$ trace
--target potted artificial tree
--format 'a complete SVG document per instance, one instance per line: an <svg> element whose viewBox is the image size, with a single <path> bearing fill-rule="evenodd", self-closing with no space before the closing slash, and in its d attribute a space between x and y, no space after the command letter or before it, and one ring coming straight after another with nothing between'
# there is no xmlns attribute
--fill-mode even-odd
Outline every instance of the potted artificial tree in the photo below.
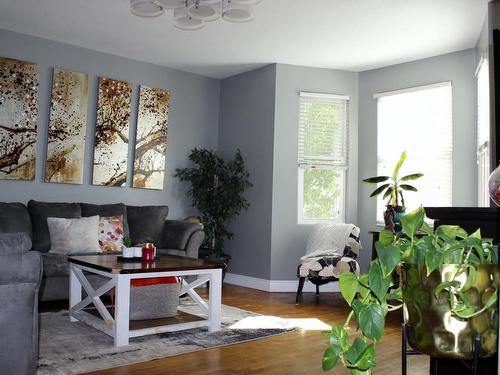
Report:
<svg viewBox="0 0 500 375"><path fill-rule="evenodd" d="M201 214L206 235L203 247L210 250L208 256L211 260L219 260L226 264L230 257L223 252L225 238L229 239L233 238L233 233L228 230L227 226L229 221L238 215L242 209L247 209L250 205L242 193L252 185L240 151L238 150L232 159L226 161L220 157L216 151L194 148L189 155L189 160L195 164L192 168L176 169L176 177L191 184L191 188L187 192L187 196L191 198L193 207L197 208Z"/></svg>
<svg viewBox="0 0 500 375"><path fill-rule="evenodd" d="M369 273L358 276L348 272L341 274L339 283L341 294L352 309L344 325L333 325L332 330L326 333L330 341L323 358L323 368L328 371L340 363L354 375L371 374L376 364L375 348L383 336L386 314L390 311L403 307L409 342L414 349L434 357L468 359L472 358L475 337L480 343L479 357L487 358L497 353L498 308L497 301L499 275L498 262L498 246L492 244L491 240L481 238L479 230L469 235L459 226L441 225L434 232L424 221L425 213L422 207L400 219L404 234L383 230L376 245L378 258L370 263ZM401 287L391 291L393 284L392 274L398 267L401 271ZM348 334L350 322L354 317L359 331L353 341Z"/></svg>
<svg viewBox="0 0 500 375"><path fill-rule="evenodd" d="M416 180L424 175L421 173L416 173L404 176L399 179L399 172L407 156L406 150L405 150L394 168L392 176L378 176L365 179L362 181L369 183L384 183L379 186L371 193L370 197L375 197L383 193L383 199L389 198L384 214L384 218L386 229L399 231L401 229L400 222L401 217L405 214L406 209L404 200L403 191L418 191L415 187L406 182Z"/></svg>

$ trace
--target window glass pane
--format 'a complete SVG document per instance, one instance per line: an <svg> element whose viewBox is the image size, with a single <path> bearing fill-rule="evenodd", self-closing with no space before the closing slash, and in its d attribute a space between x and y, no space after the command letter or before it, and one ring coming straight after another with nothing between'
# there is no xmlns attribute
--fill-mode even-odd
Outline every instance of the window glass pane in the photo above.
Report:
<svg viewBox="0 0 500 375"><path fill-rule="evenodd" d="M452 206L452 91L451 86L443 86L424 89L387 96L378 99L378 162L377 175L391 175L394 167L402 152L406 150L408 155L400 173L400 178L406 174L425 173L423 178L408 183L417 187L418 192L404 192L405 202L407 210L413 210L420 205L429 206ZM377 203L377 220L382 221L382 213L387 202L380 196Z"/></svg>
<svg viewBox="0 0 500 375"><path fill-rule="evenodd" d="M324 220L340 219L342 209L344 170L330 169L308 168L310 169L302 169L303 173L303 220L311 220L315 219Z"/></svg>

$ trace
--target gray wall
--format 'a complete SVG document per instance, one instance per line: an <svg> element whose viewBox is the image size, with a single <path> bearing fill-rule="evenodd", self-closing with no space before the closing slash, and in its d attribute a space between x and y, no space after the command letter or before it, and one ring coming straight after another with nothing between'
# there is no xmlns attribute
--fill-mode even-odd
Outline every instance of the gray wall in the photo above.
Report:
<svg viewBox="0 0 500 375"><path fill-rule="evenodd" d="M139 205L152 204L168 204L171 209L170 217L182 217L194 211L184 197L185 188L172 176L175 168L185 166L189 150L195 146L213 148L217 148L218 136L218 122L220 81L159 66L94 51L8 31L0 30L0 56L30 61L40 64L40 84L36 178L34 182L18 181L0 181L0 201L18 201L25 202L30 199L55 201L120 202ZM97 80L100 75L127 81L133 83L132 112L130 134L135 136L135 131L139 84L171 90L171 96L167 150L165 186L164 191L151 191L129 188L91 186L91 176L96 108ZM42 182L46 152L47 128L49 112L52 70L55 67L90 73L90 90L86 142L84 181L83 185L67 185ZM129 159L128 187L131 183L132 159ZM129 156L133 148L132 141L129 148Z"/></svg>
<svg viewBox="0 0 500 375"><path fill-rule="evenodd" d="M253 186L245 194L250 204L248 211L244 211L234 221L230 227L235 234L234 239L226 242L225 251L233 256L229 266L229 271L236 274L241 274L270 280L271 246L271 227L273 167L273 154L276 65L271 65L250 72L224 79L221 84L221 95L219 141L219 151L223 157L232 157L236 149L240 149L248 168Z"/></svg>
<svg viewBox="0 0 500 375"><path fill-rule="evenodd" d="M299 91L305 91L346 95L350 96L349 141L349 167L348 171L346 217L347 222L357 223L357 196L358 176L357 172L358 104L358 73L327 69L323 69L277 64L276 93L276 115L274 133L274 150L273 161L274 165L273 186L272 221L271 280L294 280L296 276L296 269L298 260L305 252L307 235L311 229L311 225L297 225L298 170L297 165L298 143L299 101Z"/></svg>
<svg viewBox="0 0 500 375"><path fill-rule="evenodd" d="M476 132L476 107L475 52L473 48L463 51L360 73L359 132L359 179L376 175L377 169L377 113L376 100L372 98L374 93L387 91L444 81L452 81L453 93L453 206L476 206ZM366 184L359 184L358 215L362 231L362 241L365 249L361 257L362 265L365 270L369 262L371 253L371 239L368 234L369 230L376 229L376 200L368 197L373 186ZM405 134L395 135L394 143L397 143L397 138Z"/></svg>

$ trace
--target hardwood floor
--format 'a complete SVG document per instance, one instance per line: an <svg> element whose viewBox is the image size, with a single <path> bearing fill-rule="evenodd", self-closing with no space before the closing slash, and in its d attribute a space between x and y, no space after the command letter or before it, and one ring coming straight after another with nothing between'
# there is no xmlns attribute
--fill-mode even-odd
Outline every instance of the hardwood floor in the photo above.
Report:
<svg viewBox="0 0 500 375"><path fill-rule="evenodd" d="M325 374L321 368L321 359L326 346L326 340L319 331L299 331L245 343L232 345L126 366L90 373L94 375L135 375L139 374L156 375L172 374L193 375L266 374L272 375ZM264 314L288 318L317 318L328 324L335 322L340 323L346 318L346 305L339 293L321 293L320 304L316 305L313 293L304 293L302 304L294 305L295 293L270 293L229 285L223 285L223 304ZM396 375L401 374L401 356L400 313L397 312L388 317L384 337L378 348L377 366L373 374ZM414 356L409 358L408 375L428 375L428 356ZM340 367L329 373L336 374L348 374Z"/></svg>

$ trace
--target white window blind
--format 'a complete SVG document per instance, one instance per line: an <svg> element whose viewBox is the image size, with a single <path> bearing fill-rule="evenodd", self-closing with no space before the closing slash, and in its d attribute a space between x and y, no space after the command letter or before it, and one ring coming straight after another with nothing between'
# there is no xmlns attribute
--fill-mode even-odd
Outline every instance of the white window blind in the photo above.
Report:
<svg viewBox="0 0 500 375"><path fill-rule="evenodd" d="M477 83L477 153L478 175L478 207L489 207L488 181L490 170L490 108L489 85L489 66L488 59L482 58L479 64L476 75Z"/></svg>
<svg viewBox="0 0 500 375"><path fill-rule="evenodd" d="M348 136L347 132L348 126L348 97L338 95L320 94L301 92L300 97L299 130L299 150L298 161L300 166L318 166L323 165L332 166L347 167L348 144L347 142Z"/></svg>
<svg viewBox="0 0 500 375"><path fill-rule="evenodd" d="M327 221L345 221L345 184L348 162L348 126L349 96L324 94L300 92L298 142L298 222L304 224Z"/></svg>
<svg viewBox="0 0 500 375"><path fill-rule="evenodd" d="M406 208L411 211L421 205L428 206L452 206L452 87L450 82L435 84L386 93L376 94L378 111L377 118L378 125L377 154L377 174L391 176L394 167L402 152L406 150L408 155L399 176L416 173L423 173L424 177L410 183L417 188L418 192L404 191ZM383 212L387 202L380 197L377 203L377 219L382 222Z"/></svg>

